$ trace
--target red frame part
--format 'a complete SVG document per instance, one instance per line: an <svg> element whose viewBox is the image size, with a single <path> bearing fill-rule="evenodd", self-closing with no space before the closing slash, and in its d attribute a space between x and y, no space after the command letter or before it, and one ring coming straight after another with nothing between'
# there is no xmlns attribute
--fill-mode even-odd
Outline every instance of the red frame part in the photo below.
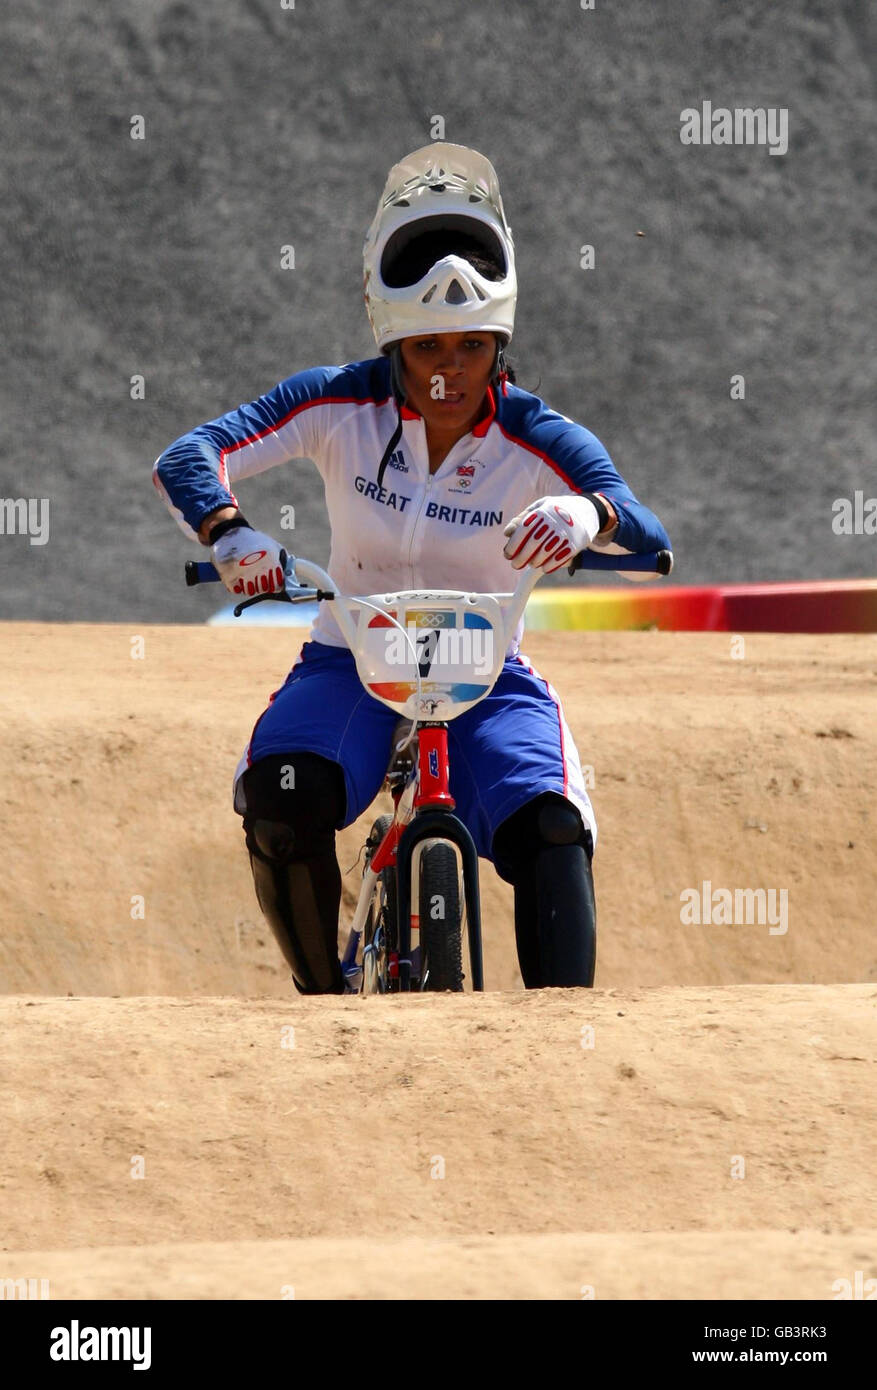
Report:
<svg viewBox="0 0 877 1390"><path fill-rule="evenodd" d="M447 732L447 725L441 723L423 724L418 727L419 761L419 786L414 802L415 808L443 808L453 811L456 803L449 790L449 762Z"/></svg>
<svg viewBox="0 0 877 1390"><path fill-rule="evenodd" d="M449 791L449 760L447 736L447 726L443 724L423 724L418 727L419 761L419 783L414 802L415 808L442 808L453 810L456 804ZM394 820L369 864L376 874L396 863L398 841L406 826Z"/></svg>

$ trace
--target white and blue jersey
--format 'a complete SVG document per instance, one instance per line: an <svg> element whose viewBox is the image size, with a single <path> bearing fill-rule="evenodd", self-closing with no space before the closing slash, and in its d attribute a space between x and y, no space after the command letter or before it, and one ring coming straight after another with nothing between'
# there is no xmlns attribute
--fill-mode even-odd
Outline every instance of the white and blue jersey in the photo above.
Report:
<svg viewBox="0 0 877 1390"><path fill-rule="evenodd" d="M620 521L610 551L635 553L670 547L659 519L636 500L598 439L587 429L548 407L541 399L507 382L501 392L489 391L489 414L453 446L434 475L430 473L425 424L417 412L402 408L402 435L378 485L378 466L399 419L390 386L390 359L383 357L345 366L313 368L293 375L262 397L182 436L157 459L153 479L191 539L206 515L221 506L239 505L233 489L243 479L295 460L312 459L323 480L331 529L329 571L342 593L369 594L404 588L456 588L484 592L508 592L513 572L503 554L505 524L539 497L589 492L601 492L613 502ZM328 603L321 607L311 636L330 645L345 645ZM306 464L299 471L306 486Z"/></svg>
<svg viewBox="0 0 877 1390"><path fill-rule="evenodd" d="M312 460L323 481L331 530L329 572L342 592L362 595L410 588L508 592L517 577L503 554L505 524L540 497L598 492L611 501L620 521L611 544L594 544L617 554L671 548L659 519L635 498L596 435L508 381L489 389L485 416L452 447L435 473L430 473L425 420L413 410L401 407L401 435L379 481L379 466L400 419L391 386L388 356L340 366L317 367L294 374L263 396L185 434L159 456L152 479L186 534L194 540L203 518L221 506L239 506L234 487L243 479L295 460ZM558 736L541 750L542 776L533 765L533 750L522 756L527 737L527 712L513 699L503 735L511 756L497 769L495 747L490 776L499 789L484 823L492 826L541 790L558 790L576 802L595 834L594 820L576 751L554 691L518 654L520 627L495 692L499 698L508 673L531 680L534 699L549 705ZM380 790L373 782L384 750L360 776L355 775L356 738L343 750L340 735L352 715L348 697L334 714L328 669L324 705L308 699L308 727L303 731L291 695L303 674L301 657L258 724L238 771L268 752L309 750L342 760L348 788L348 825ZM312 631L311 660L328 647L346 647L328 604L322 604ZM480 786L484 785L477 741L459 753ZM479 706L450 726L479 728ZM475 835L479 852L490 858L489 836ZM496 718L495 702L485 702L480 719ZM516 718L522 757L514 754ZM388 756L393 718L385 723ZM361 691L363 699L393 715Z"/></svg>

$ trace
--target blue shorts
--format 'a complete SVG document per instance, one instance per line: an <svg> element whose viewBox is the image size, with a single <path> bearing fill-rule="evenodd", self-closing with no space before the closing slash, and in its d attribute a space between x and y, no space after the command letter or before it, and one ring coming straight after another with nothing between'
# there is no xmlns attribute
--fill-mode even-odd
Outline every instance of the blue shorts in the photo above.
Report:
<svg viewBox="0 0 877 1390"><path fill-rule="evenodd" d="M448 724L450 791L456 802L455 814L467 825L480 857L493 861L492 838L502 822L532 798L548 790L566 796L579 810L596 843L596 825L579 758L556 693L521 655L506 660L492 692L478 704ZM271 695L269 705L257 721L235 775L235 810L242 815L247 811L239 778L251 764L270 754L309 751L341 764L348 801L338 829L348 826L366 811L381 789L390 756L392 736L400 715L364 691L352 655L347 649L308 640L282 687Z"/></svg>

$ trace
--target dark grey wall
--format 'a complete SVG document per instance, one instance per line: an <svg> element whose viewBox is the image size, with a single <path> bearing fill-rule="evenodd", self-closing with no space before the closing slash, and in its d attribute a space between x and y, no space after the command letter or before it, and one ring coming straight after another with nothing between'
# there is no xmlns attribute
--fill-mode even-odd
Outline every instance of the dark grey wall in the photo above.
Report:
<svg viewBox="0 0 877 1390"><path fill-rule="evenodd" d="M361 243L389 164L429 138L431 117L442 115L447 139L476 146L496 163L516 243L521 291L513 354L521 383L597 432L633 488L668 524L682 582L873 575L877 538L834 535L831 506L835 497L877 493L873 402L875 193L874 17L864 0L769 4L759 0L597 0L592 11L571 0L382 0L300 0L288 11L276 0L18 2L2 33L0 496L50 497L50 543L35 547L22 535L0 535L0 613L17 618L200 620L221 597L180 587L181 560L193 553L153 493L151 461L176 436L309 365L354 360L375 351L361 300ZM322 560L328 553L321 484L311 464L295 464L244 483L239 494L253 523L276 530L281 503L296 505L295 549ZM679 112L706 99L715 105L788 108L789 152L773 157L765 147L682 146ZM581 244L596 246L596 269L579 269ZM295 245L296 270L280 270L281 244ZM145 116L146 140L129 139L131 115ZM746 400L730 400L730 377L744 374ZM130 377L145 376L146 399L130 400Z"/></svg>

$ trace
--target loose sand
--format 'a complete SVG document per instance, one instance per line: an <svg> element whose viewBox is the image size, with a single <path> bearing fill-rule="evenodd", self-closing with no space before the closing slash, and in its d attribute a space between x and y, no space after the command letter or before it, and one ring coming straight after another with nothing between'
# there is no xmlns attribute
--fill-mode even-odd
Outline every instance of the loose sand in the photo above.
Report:
<svg viewBox="0 0 877 1390"><path fill-rule="evenodd" d="M293 661L300 635L284 630L9 624L3 626L0 816L6 865L0 911L0 1103L3 1119L0 1277L49 1277L52 1297L374 1297L603 1298L833 1298L835 1280L877 1277L877 1086L877 878L873 790L877 781L877 638L747 636L744 660L732 659L728 634L533 634L526 655L558 688L584 763L590 764L601 838L595 863L600 925L596 990L523 993L515 959L510 892L483 863L486 995L306 1001L295 994L255 900L238 820L230 806L231 773L255 719ZM679 894L706 881L718 887L788 890L788 930L772 933L768 924L683 925ZM365 819L338 838L348 907L354 900ZM130 656L135 637L145 638L144 659Z"/></svg>

